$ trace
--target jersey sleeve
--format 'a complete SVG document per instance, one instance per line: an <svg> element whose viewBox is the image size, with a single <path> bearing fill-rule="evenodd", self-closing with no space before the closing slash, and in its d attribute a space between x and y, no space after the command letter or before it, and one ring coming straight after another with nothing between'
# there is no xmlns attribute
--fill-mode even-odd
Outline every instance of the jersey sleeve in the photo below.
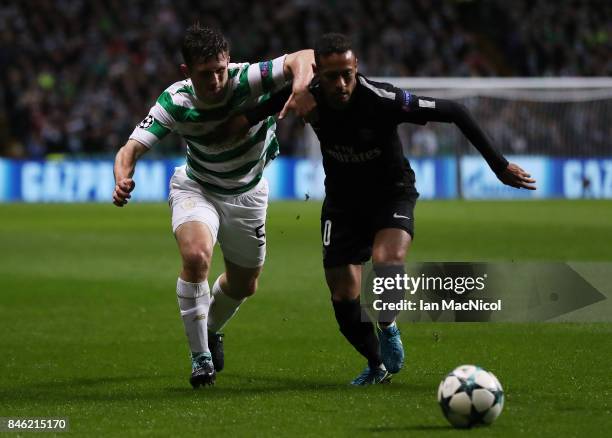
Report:
<svg viewBox="0 0 612 438"><path fill-rule="evenodd" d="M480 127L465 106L454 101L414 95L407 91L393 86L389 84L370 81L361 75L359 79L361 84L370 89L377 100L376 111L384 120L390 120L393 124L408 123L425 124L430 121L439 122L453 123L460 129L462 133L482 155L493 172L498 174L507 168L508 162L504 157L493 145L490 139Z"/></svg>
<svg viewBox="0 0 612 438"><path fill-rule="evenodd" d="M436 101L436 99L415 95L405 90L398 89L396 102L397 109L394 115L395 120L399 123L414 123L425 124L430 121L447 121L441 119Z"/></svg>
<svg viewBox="0 0 612 438"><path fill-rule="evenodd" d="M403 110L407 115L399 115L399 122L411 122L414 120L421 120L423 124L430 121L437 122L453 123L459 128L462 133L480 153L488 164L492 171L497 175L507 168L508 162L498 149L494 147L493 143L479 125L465 106L452 100L441 99L412 95L404 90L404 106Z"/></svg>
<svg viewBox="0 0 612 438"><path fill-rule="evenodd" d="M163 102L161 97L156 104L151 108L147 116L135 128L129 138L136 140L149 148L153 146L161 140L173 130L176 123L175 119L171 115L162 105Z"/></svg>
<svg viewBox="0 0 612 438"><path fill-rule="evenodd" d="M455 102L443 99L415 95L405 90L398 89L397 98L397 109L394 116L397 123L416 123L425 124L428 122L441 122L452 123L456 121L458 106Z"/></svg>
<svg viewBox="0 0 612 438"><path fill-rule="evenodd" d="M421 124L425 124L427 121L423 116L422 112L414 111L414 107L411 94L388 83L371 81L362 75L358 74L358 80L361 86L369 90L367 103L375 108L377 116L382 120L396 124L407 122Z"/></svg>
<svg viewBox="0 0 612 438"><path fill-rule="evenodd" d="M286 54L275 59L251 64L248 66L247 75L250 92L251 96L258 96L275 91L283 87L287 81L284 74L284 65Z"/></svg>

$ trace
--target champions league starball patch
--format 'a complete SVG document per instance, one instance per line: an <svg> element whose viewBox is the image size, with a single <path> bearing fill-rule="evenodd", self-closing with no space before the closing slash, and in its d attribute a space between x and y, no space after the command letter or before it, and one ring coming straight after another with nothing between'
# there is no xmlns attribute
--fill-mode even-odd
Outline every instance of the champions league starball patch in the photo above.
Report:
<svg viewBox="0 0 612 438"><path fill-rule="evenodd" d="M153 125L154 119L152 115L149 115L137 126L142 129L147 129Z"/></svg>

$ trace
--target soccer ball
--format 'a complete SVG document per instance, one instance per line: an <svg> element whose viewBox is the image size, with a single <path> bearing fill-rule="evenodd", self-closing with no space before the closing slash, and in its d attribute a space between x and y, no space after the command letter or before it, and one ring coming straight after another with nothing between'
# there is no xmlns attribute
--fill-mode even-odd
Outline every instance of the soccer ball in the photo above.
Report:
<svg viewBox="0 0 612 438"><path fill-rule="evenodd" d="M440 384L438 390L438 401L446 418L454 427L467 428L479 425L489 425L500 415L504 404L504 395L502 386L496 377L491 373L479 367L472 365L463 365L458 367L445 377Z"/></svg>

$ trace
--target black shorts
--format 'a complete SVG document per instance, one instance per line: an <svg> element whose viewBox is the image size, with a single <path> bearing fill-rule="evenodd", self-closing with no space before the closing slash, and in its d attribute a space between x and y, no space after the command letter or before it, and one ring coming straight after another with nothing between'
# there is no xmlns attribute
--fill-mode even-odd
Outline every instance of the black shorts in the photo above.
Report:
<svg viewBox="0 0 612 438"><path fill-rule="evenodd" d="M353 264L362 264L371 258L374 239L377 232L382 229L389 228L398 228L406 231L414 238L414 209L418 195L407 198L375 203L348 206L344 204L338 204L328 198L324 200L321 216L321 231L323 246L323 263L325 268L329 268Z"/></svg>

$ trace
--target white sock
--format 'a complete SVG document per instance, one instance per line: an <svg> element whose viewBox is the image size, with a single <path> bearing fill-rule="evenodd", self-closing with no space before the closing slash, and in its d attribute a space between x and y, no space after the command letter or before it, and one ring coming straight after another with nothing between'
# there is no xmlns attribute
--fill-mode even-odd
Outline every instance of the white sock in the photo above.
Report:
<svg viewBox="0 0 612 438"><path fill-rule="evenodd" d="M222 329L226 324L235 314L238 310L239 307L246 299L237 300L230 297L224 293L220 286L220 276L215 282L212 289L212 298L208 320L208 328L212 333L216 333Z"/></svg>
<svg viewBox="0 0 612 438"><path fill-rule="evenodd" d="M210 304L210 289L207 281L196 283L191 283L178 278L176 291L179 307L190 349L192 353L209 353L208 342L207 324L206 322L208 315Z"/></svg>

